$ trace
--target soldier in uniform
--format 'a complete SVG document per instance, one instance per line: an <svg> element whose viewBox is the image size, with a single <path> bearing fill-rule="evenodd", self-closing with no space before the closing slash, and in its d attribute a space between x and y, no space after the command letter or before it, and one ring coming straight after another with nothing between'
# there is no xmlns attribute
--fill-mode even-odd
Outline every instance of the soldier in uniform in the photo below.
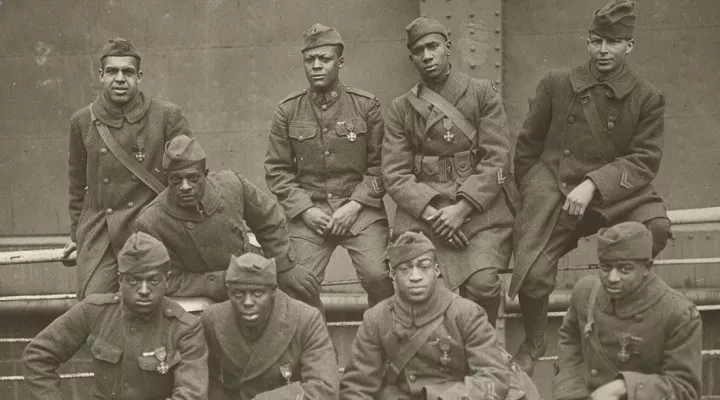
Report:
<svg viewBox="0 0 720 400"><path fill-rule="evenodd" d="M386 251L396 289L394 297L384 301L365 313L362 324L353 342L350 362L341 381L340 400L366 399L397 400L425 399L430 400L497 399L540 399L537 391L529 377L509 364L510 356L498 346L494 331L481 307L470 301L454 294L442 285L438 285L439 270L433 243L421 233L409 231L402 234Z"/></svg>
<svg viewBox="0 0 720 400"><path fill-rule="evenodd" d="M146 232L160 239L167 247L171 260L169 296L202 296L218 301L228 300L223 280L231 255L255 250L249 242L248 232L252 230L265 254L275 259L278 271L278 285L289 294L297 294L303 298L318 298L320 286L315 277L310 271L295 263L295 257L290 246L284 212L278 203L236 172L227 170L208 173L205 154L199 143L193 138L179 136L167 143L162 165L170 185L139 214L136 222L138 230Z"/></svg>
<svg viewBox="0 0 720 400"><path fill-rule="evenodd" d="M392 284L381 258L388 241L389 229L382 199L385 193L380 171L383 122L377 98L369 92L340 84L339 73L344 63L343 52L344 44L337 30L316 23L304 35L302 51L306 76L311 88L291 94L279 102L273 117L265 163L267 184L285 210L289 223L290 238L301 264L311 269L321 281L332 254L338 245L348 251L362 286L368 295L368 301L371 306L393 294Z"/></svg>
<svg viewBox="0 0 720 400"><path fill-rule="evenodd" d="M601 230L598 236L598 257L600 261L600 279L594 276L586 277L577 282L573 291L569 308L560 330L559 357L553 387L553 398L557 400L620 400L665 399L692 400L701 398L702 322L697 308L681 294L671 288L655 274L652 267L653 239L649 230L640 222L626 222Z"/></svg>
<svg viewBox="0 0 720 400"><path fill-rule="evenodd" d="M421 81L408 92L393 101L387 114L386 131L383 144L382 173L389 195L398 205L393 230L396 236L408 230L422 229L434 242L446 285L452 290L459 288L461 296L471 299L483 307L494 326L502 292L497 270L507 268L511 254L511 238L513 217L509 203L517 197L512 179L507 180L510 166L510 138L504 109L498 92L488 81L470 78L449 63L451 43L444 27L436 19L418 18L406 26L409 57L421 75Z"/></svg>
<svg viewBox="0 0 720 400"><path fill-rule="evenodd" d="M230 300L212 306L203 313L202 319L210 351L209 367L210 375L210 400L263 400L336 399L339 379L335 352L321 313L316 309L291 298L276 288L276 262L253 253L247 253L239 257L232 256L225 281Z"/></svg>
<svg viewBox="0 0 720 400"><path fill-rule="evenodd" d="M116 400L126 399L149 400L163 399L184 400L207 400L208 381L207 364L208 351L204 338L200 319L186 312L180 305L165 297L170 259L164 246L156 239L144 233L134 233L128 239L118 256L120 280L120 293L96 294L89 296L53 322L32 340L23 353L25 377L31 400L61 400L60 378L56 370L86 344L93 358L94 385L88 397L93 399Z"/></svg>
<svg viewBox="0 0 720 400"><path fill-rule="evenodd" d="M515 170L523 205L515 222L514 246L515 266L509 294L512 298L518 294L525 330L525 339L515 356L517 362L531 374L536 359L545 353L548 299L556 284L557 261L576 246L579 238L593 234L600 228L628 220L644 223L653 234L653 256L665 247L670 231L670 224L662 199L651 184L659 168L662 153L664 96L657 88L635 74L624 61L633 49L634 2L614 0L595 12L589 28L588 48L590 62L571 69L551 71L540 83L518 139L515 156Z"/></svg>
<svg viewBox="0 0 720 400"><path fill-rule="evenodd" d="M78 299L93 293L110 293L118 291L117 268L117 255L132 231L133 222L140 210L152 200L161 189L165 179L160 167L165 143L177 135L191 135L187 120L179 106L149 96L137 88L142 79L141 59L130 41L120 38L108 40L101 51L99 77L102 88L95 101L72 115L69 145L69 208L71 220L71 241L64 249L65 258L77 249ZM152 181L156 188L149 187L148 180ZM102 132L107 132L107 140L102 137Z"/></svg>

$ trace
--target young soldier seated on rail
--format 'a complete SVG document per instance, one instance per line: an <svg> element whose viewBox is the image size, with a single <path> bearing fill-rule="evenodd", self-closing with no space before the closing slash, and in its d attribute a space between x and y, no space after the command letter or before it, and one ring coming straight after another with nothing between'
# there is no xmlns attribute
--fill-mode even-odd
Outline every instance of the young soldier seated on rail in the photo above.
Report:
<svg viewBox="0 0 720 400"><path fill-rule="evenodd" d="M431 399L435 400L490 399L540 399L539 394L530 379L516 367L509 365L510 356L498 346L494 331L484 311L479 305L456 295L437 282L440 272L435 256L435 248L432 242L421 233L409 231L404 233L388 248L386 253L395 287L395 295L367 311L352 345L351 360L341 381L340 400L366 399L397 400Z"/></svg>
<svg viewBox="0 0 720 400"><path fill-rule="evenodd" d="M669 399L682 400L699 399L701 395L702 323L697 308L681 294L669 287L652 270L652 234L643 224L636 222L625 222L600 231L598 238L598 257L600 261L600 277L586 277L577 282L572 294L570 306L560 329L560 352L553 387L553 398L557 400L606 400L625 399L632 400Z"/></svg>
<svg viewBox="0 0 720 400"><path fill-rule="evenodd" d="M72 357L83 345L87 344L93 357L94 386L89 397L96 399L122 399L145 400L165 399L206 400L208 384L207 361L208 350L203 335L200 319L186 312L181 306L165 297L170 260L165 247L156 239L144 233L133 233L118 255L120 282L120 293L90 295L44 329L27 347L23 355L26 382L31 399L46 400L61 400L60 378L57 372L58 366Z"/></svg>
<svg viewBox="0 0 720 400"><path fill-rule="evenodd" d="M291 298L276 288L276 262L253 253L247 253L238 257L232 256L225 280L225 284L230 300L212 306L203 313L202 319L209 348L210 400L255 400L336 399L338 388L338 369L335 352L322 316L317 309Z"/></svg>
<svg viewBox="0 0 720 400"><path fill-rule="evenodd" d="M196 139L180 136L171 140L166 146L162 163L169 186L138 215L136 228L160 239L168 249L171 260L171 270L168 295L186 297L202 296L218 301L227 300L227 292L222 282L231 256L254 250L248 240L248 230L252 230L266 255L274 258L278 266L278 285L289 294L303 298L319 298L320 284L309 270L295 263L296 259L291 247L283 209L276 201L239 174L231 170L216 171L208 174L206 167L206 155Z"/></svg>

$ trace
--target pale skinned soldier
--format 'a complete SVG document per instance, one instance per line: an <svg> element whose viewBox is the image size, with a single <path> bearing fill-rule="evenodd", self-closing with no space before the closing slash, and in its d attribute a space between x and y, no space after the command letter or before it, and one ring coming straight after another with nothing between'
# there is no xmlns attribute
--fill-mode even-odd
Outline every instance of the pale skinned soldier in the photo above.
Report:
<svg viewBox="0 0 720 400"><path fill-rule="evenodd" d="M285 210L288 220L290 236L300 264L310 269L322 280L333 251L340 245L348 251L361 285L368 295L368 303L372 305L392 295L393 289L381 257L388 241L389 231L383 200L385 190L380 174L383 122L378 99L371 93L341 84L339 75L344 63L344 44L337 29L316 24L303 34L302 54L307 78L310 88L289 95L280 101L273 116L265 164L266 180L269 187Z"/></svg>
<svg viewBox="0 0 720 400"><path fill-rule="evenodd" d="M77 249L78 299L90 294L114 292L118 290L117 269L117 255L133 229L134 221L140 210L154 198L159 190L154 190L124 163L130 163L133 168L141 170L160 185L166 181L161 166L165 143L177 135L192 135L187 121L179 106L150 96L139 90L143 75L140 65L140 58L131 42L120 37L108 41L101 51L99 77L102 88L93 103L76 112L71 118L69 149L69 201L71 241L64 250L65 258ZM107 129L109 139L103 139L100 132ZM128 160L123 162L116 153L123 153Z"/></svg>
<svg viewBox="0 0 720 400"><path fill-rule="evenodd" d="M289 297L277 288L275 262L253 253L247 253L238 257L233 256L229 264L225 286L230 300L212 306L203 313L202 318L209 347L210 400L292 400L303 399L336 400L339 380L336 355L321 313L316 309Z"/></svg>
<svg viewBox="0 0 720 400"><path fill-rule="evenodd" d="M118 255L120 282L120 293L96 294L89 296L53 322L34 338L24 351L23 357L26 383L31 400L63 400L57 369L85 345L91 350L93 377L88 398L103 400L203 400L207 399L208 381L207 363L208 351L200 319L186 312L180 305L165 297L170 258L162 243L148 234L140 232L131 235Z"/></svg>
<svg viewBox="0 0 720 400"><path fill-rule="evenodd" d="M494 330L488 321L484 310L476 304L454 294L439 283L440 270L435 257L435 245L421 233L404 232L386 251L396 289L395 295L367 311L352 345L351 358L341 381L340 400L423 400L516 399L540 400L537 390L526 374L510 363L510 355L502 350L497 343Z"/></svg>
<svg viewBox="0 0 720 400"><path fill-rule="evenodd" d="M516 201L517 195L512 178L508 179L510 168L510 139L505 112L498 91L486 80L473 79L450 65L449 58L452 47L445 29L438 21L419 17L407 26L407 46L410 51L409 57L422 77L421 81L407 93L393 101L387 114L386 131L383 143L382 172L389 196L398 204L393 230L396 236L408 230L422 229L433 241L446 285L452 290L459 289L461 296L471 299L485 308L490 322L495 325L502 290L497 270L507 268L510 259L513 217L510 204Z"/></svg>
<svg viewBox="0 0 720 400"><path fill-rule="evenodd" d="M600 228L628 220L644 223L653 234L653 257L664 248L670 233L670 224L663 201L651 183L658 171L662 155L664 96L658 89L634 73L625 61L633 49L634 2L614 0L595 12L589 31L587 46L590 62L571 69L551 71L540 83L518 138L515 156L515 170L523 206L516 219L513 242L514 246L515 266L509 293L511 297L518 295L525 329L525 339L515 356L517 363L531 374L537 358L545 354L548 300L556 284L558 259L577 246L578 238L593 234Z"/></svg>
<svg viewBox="0 0 720 400"><path fill-rule="evenodd" d="M228 170L209 173L206 167L206 156L201 146L195 139L180 135L167 143L163 161L163 168L168 178L169 186L139 214L136 222L138 230L149 233L162 241L170 252L171 268L169 295L183 297L200 296L219 301L227 300L227 293L223 281L230 257L257 250L250 242L249 233L254 234L264 255L276 260L278 272L278 284L288 294L305 299L319 299L320 284L310 271L297 264L289 240L283 209L272 197L266 194L239 174Z"/></svg>
<svg viewBox="0 0 720 400"><path fill-rule="evenodd" d="M600 276L586 277L577 282L572 294L570 306L560 329L559 356L553 387L553 398L557 400L692 400L701 398L702 334L702 321L697 308L681 294L671 288L656 275L652 266L653 240L650 232L643 224L636 222L625 222L600 231L598 235L598 257L600 261Z"/></svg>

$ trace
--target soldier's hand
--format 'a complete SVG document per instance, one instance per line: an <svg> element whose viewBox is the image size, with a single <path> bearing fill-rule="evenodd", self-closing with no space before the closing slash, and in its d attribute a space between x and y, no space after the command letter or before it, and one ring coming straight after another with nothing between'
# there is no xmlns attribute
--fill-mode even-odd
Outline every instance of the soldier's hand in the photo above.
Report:
<svg viewBox="0 0 720 400"><path fill-rule="evenodd" d="M618 400L622 398L627 395L627 388L624 379L616 379L597 388L591 395L591 400Z"/></svg>
<svg viewBox="0 0 720 400"><path fill-rule="evenodd" d="M331 234L341 236L347 234L350 228L358 217L359 213L362 208L362 204L352 200L349 201L335 211L325 228L325 232Z"/></svg>
<svg viewBox="0 0 720 400"><path fill-rule="evenodd" d="M468 215L472 212L473 206L466 199L461 199L458 203L439 209L427 219L431 224L431 228L434 235L443 240L445 240L453 246L466 247L468 243L467 238L463 235L457 235L456 233L465 221Z"/></svg>
<svg viewBox="0 0 720 400"><path fill-rule="evenodd" d="M582 217L587 207L593 198L595 193L596 187L592 180L587 179L569 193L563 206L562 209L571 215L575 216Z"/></svg>
<svg viewBox="0 0 720 400"><path fill-rule="evenodd" d="M68 243L64 247L63 251L62 258L66 259L77 249L77 245L76 242L72 241ZM76 266L76 261L74 260L64 260L62 261L61 261L64 266L69 267Z"/></svg>
<svg viewBox="0 0 720 400"><path fill-rule="evenodd" d="M311 207L302 212L301 218L305 225L318 235L323 236L325 233L325 229L327 225L330 221L331 217L318 207Z"/></svg>
<svg viewBox="0 0 720 400"><path fill-rule="evenodd" d="M277 277L278 286L285 292L298 297L302 300L309 300L318 295L320 290L320 284L314 274L308 269L299 265L295 265L295 266L285 271L279 273Z"/></svg>

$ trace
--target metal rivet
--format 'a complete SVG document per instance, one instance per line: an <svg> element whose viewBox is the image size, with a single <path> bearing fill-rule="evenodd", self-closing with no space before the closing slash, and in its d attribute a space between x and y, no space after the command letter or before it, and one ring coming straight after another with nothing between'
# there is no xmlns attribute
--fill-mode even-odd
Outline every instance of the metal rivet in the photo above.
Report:
<svg viewBox="0 0 720 400"><path fill-rule="evenodd" d="M500 85L501 82L498 78L496 81L495 79L495 84Z"/></svg>
<svg viewBox="0 0 720 400"><path fill-rule="evenodd" d="M470 35L474 35L475 33L475 31L474 30L470 30L469 33Z"/></svg>
<svg viewBox="0 0 720 400"><path fill-rule="evenodd" d="M495 11L495 15L498 16L500 15L500 11Z"/></svg>
<svg viewBox="0 0 720 400"><path fill-rule="evenodd" d="M501 46L495 46L495 50L498 51L502 50L501 49Z"/></svg>
<svg viewBox="0 0 720 400"><path fill-rule="evenodd" d="M476 67L476 66L473 62L471 65L470 63L470 68L473 69L477 68Z"/></svg>
<svg viewBox="0 0 720 400"><path fill-rule="evenodd" d="M477 49L473 46L471 46L470 49L471 52L475 52L476 50Z"/></svg>
<svg viewBox="0 0 720 400"><path fill-rule="evenodd" d="M451 19L452 15L451 14L447 14L446 17L447 19Z"/></svg>
<svg viewBox="0 0 720 400"><path fill-rule="evenodd" d="M500 68L501 65L498 61L495 65L496 68Z"/></svg>
<svg viewBox="0 0 720 400"><path fill-rule="evenodd" d="M451 36L452 34L452 30L447 30L448 36Z"/></svg>
<svg viewBox="0 0 720 400"><path fill-rule="evenodd" d="M495 31L495 33L498 33L498 35L501 31L498 27Z"/></svg>
<svg viewBox="0 0 720 400"><path fill-rule="evenodd" d="M469 18L475 18L475 14L474 13L470 13L469 16Z"/></svg>

